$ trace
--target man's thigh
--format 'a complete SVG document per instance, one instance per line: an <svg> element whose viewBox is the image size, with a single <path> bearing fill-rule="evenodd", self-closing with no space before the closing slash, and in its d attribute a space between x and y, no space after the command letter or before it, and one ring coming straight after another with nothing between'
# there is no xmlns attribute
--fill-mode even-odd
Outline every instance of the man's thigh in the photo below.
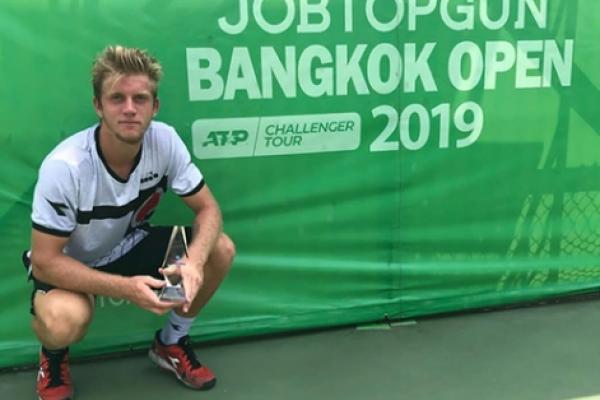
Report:
<svg viewBox="0 0 600 400"><path fill-rule="evenodd" d="M118 259L104 266L97 268L101 271L127 276L149 275L162 280L162 276L158 270L162 265L171 235L173 226L153 226L148 228L148 235L127 253ZM186 236L191 239L191 229L186 226Z"/></svg>
<svg viewBox="0 0 600 400"><path fill-rule="evenodd" d="M101 271L127 276L145 275L149 275L162 280L162 275L157 271L162 265L173 227L171 226L152 226L147 228L148 234L145 238L128 252L118 259L104 266L97 268ZM41 302L51 304L55 297L61 297L54 294L56 287L38 280L32 275L33 285L30 313L35 316L36 310L37 297L44 296ZM30 262L29 256L26 252L23 257L23 262L27 268ZM186 227L186 236L191 239L191 228ZM87 296L90 297L93 305L93 296ZM44 297L52 292L52 296Z"/></svg>
<svg viewBox="0 0 600 400"><path fill-rule="evenodd" d="M54 288L48 291L38 290L34 292L32 302L32 307L35 311L34 317L51 315L62 316L67 316L75 321L90 321L93 314L94 300L94 295L75 292L57 288Z"/></svg>

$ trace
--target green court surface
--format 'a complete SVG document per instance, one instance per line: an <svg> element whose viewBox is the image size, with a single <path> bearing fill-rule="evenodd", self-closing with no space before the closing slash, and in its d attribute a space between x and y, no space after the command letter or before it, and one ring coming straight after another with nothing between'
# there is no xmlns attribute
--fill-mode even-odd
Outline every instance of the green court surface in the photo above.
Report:
<svg viewBox="0 0 600 400"><path fill-rule="evenodd" d="M423 319L392 326L384 324L299 333L281 336L197 345L196 350L200 360L210 366L218 376L217 386L209 392L194 392L179 384L174 378L151 364L146 355L138 353L116 358L72 362L72 375L76 385L76 399L119 399L302 400L310 399L379 400L403 399L418 400L556 400L600 398L600 360L600 300L588 300L533 307ZM0 374L0 399L35 399L34 387L35 369L22 371L5 371Z"/></svg>

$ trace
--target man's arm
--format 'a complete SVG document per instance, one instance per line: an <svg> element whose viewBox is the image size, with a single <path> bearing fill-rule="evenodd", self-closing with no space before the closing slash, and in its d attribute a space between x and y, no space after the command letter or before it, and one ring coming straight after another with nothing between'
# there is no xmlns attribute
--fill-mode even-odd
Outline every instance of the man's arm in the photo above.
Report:
<svg viewBox="0 0 600 400"><path fill-rule="evenodd" d="M191 242L188 247L188 263L193 265L200 270L204 267L213 248L222 230L222 218L220 209L212 193L206 184L200 191L190 196L182 197L182 199L189 208L194 212L195 216L193 227L193 237Z"/></svg>
<svg viewBox="0 0 600 400"><path fill-rule="evenodd" d="M125 277L118 275L106 273L87 266L62 252L69 239L52 235L33 229L32 234L32 270L35 278L59 288L77 292L120 298L129 300L141 307L158 314L162 314L172 308L177 304L159 301L152 289L164 286L164 282L148 276Z"/></svg>
<svg viewBox="0 0 600 400"><path fill-rule="evenodd" d="M188 256L185 264L180 271L185 289L186 301L183 307L184 313L188 311L199 289L202 287L204 279L204 268L209 258L211 252L222 230L222 218L220 209L209 188L205 185L200 191L192 195L182 197L182 199L189 208L194 212L195 216L193 227L193 235L191 243L188 246Z"/></svg>

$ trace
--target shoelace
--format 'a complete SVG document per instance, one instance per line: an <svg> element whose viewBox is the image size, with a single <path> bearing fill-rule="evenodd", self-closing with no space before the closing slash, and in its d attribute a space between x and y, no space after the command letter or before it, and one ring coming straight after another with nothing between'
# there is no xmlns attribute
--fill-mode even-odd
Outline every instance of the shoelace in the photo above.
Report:
<svg viewBox="0 0 600 400"><path fill-rule="evenodd" d="M47 387L53 387L60 386L64 384L68 384L68 372L67 374L68 367L64 361L67 356L66 355L59 356L45 356L42 365L43 369L49 372L50 378L49 385L48 383Z"/></svg>
<svg viewBox="0 0 600 400"><path fill-rule="evenodd" d="M179 342L180 347L182 348L188 361L190 362L192 369L194 369L202 367L202 364L198 361L192 348L191 349L191 344L189 338L189 336L184 336Z"/></svg>

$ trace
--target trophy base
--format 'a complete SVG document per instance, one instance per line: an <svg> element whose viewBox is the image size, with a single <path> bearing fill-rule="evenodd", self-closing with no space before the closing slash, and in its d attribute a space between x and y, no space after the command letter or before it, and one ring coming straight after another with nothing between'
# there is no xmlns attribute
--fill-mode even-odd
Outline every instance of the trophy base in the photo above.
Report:
<svg viewBox="0 0 600 400"><path fill-rule="evenodd" d="M176 285L168 286L163 287L159 295L159 299L162 301L174 302L179 303L185 303L185 294L183 288L180 284Z"/></svg>

